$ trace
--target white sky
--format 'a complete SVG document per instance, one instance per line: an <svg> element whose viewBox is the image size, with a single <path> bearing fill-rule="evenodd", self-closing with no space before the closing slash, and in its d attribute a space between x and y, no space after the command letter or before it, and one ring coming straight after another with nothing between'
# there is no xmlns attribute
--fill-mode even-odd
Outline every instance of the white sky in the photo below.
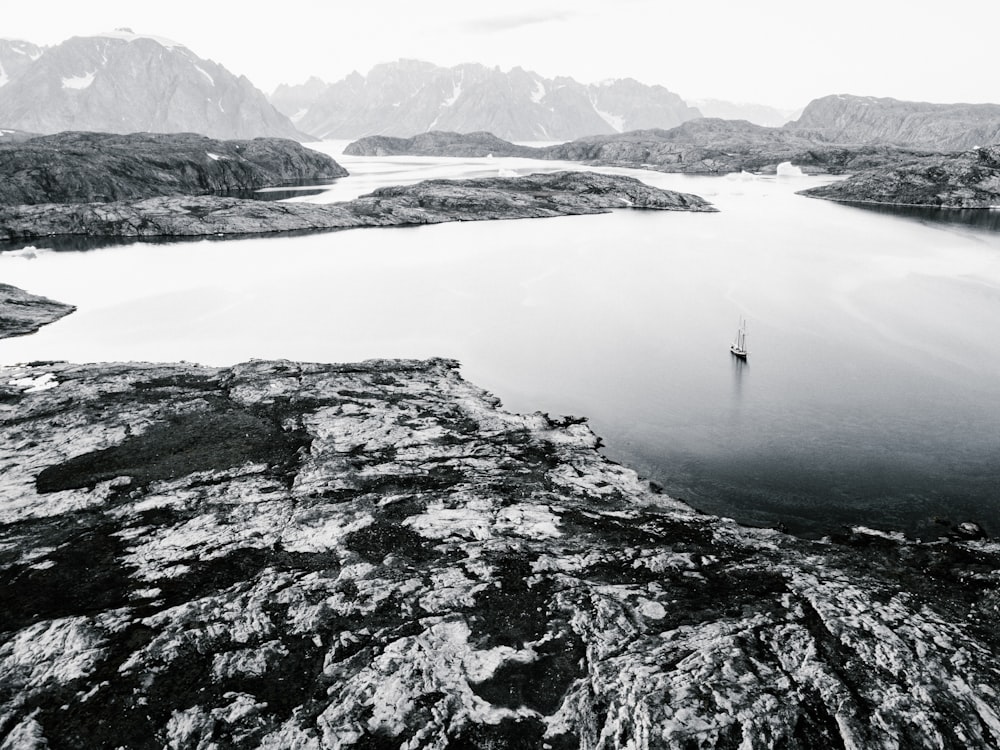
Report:
<svg viewBox="0 0 1000 750"><path fill-rule="evenodd" d="M565 74L585 83L623 76L662 85L688 99L715 98L796 108L821 95L847 93L939 102L1000 102L1000 79L997 75L996 35L1000 25L1000 0L841 0L822 4L805 0L614 0L503 0L485 3L469 0L301 0L262 3L196 0L72 0L0 0L0 36L51 45L70 37L127 27L139 33L169 37L249 80L268 93L281 82L300 83L312 74L332 82L355 70L365 73L377 63L409 57L448 66L471 61L508 69L517 65L549 77Z"/></svg>

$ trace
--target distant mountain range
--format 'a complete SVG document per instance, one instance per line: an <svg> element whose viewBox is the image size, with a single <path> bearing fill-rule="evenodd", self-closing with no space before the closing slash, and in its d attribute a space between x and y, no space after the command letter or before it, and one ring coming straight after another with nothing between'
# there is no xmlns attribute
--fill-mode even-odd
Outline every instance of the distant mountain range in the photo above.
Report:
<svg viewBox="0 0 1000 750"><path fill-rule="evenodd" d="M586 85L564 76L550 79L518 67L506 72L474 63L448 68L409 59L376 66L365 76L355 73L331 85L314 78L299 86L279 86L270 101L302 129L323 138L355 138L370 135L410 136L433 130L465 132L488 131L506 140L559 140L652 127L670 128L702 114L685 103L678 95L661 86L643 84L628 78Z"/></svg>
<svg viewBox="0 0 1000 750"><path fill-rule="evenodd" d="M172 41L121 29L104 34L72 38L48 49L19 40L0 39L0 140L22 140L26 135L85 130L118 133L145 132L193 132L215 138L236 139L271 136L302 140L391 136L405 138L438 130L463 134L487 132L508 141L566 141L648 130L669 130L694 120L716 118L779 129L787 136L819 144L959 151L1000 142L1000 104L939 104L847 95L826 96L812 101L794 121L795 113L755 104L740 104L712 99L689 103L662 86L643 84L629 77L586 85L567 77L546 78L518 67L508 71L471 63L448 68L409 59L375 66L366 76L356 72L333 84L314 77L299 85L280 85L269 98L246 79ZM707 129L732 145L733 129L714 124ZM763 134L753 131L750 140L754 142Z"/></svg>
<svg viewBox="0 0 1000 750"><path fill-rule="evenodd" d="M261 136L276 136L304 140L310 139L269 103L264 95L246 77L234 75L217 63L199 57L182 45L158 37L139 35L123 29L95 36L75 37L44 50L29 43L0 40L0 128L45 133L73 130L89 130L116 133L147 132L195 132L215 138L247 138Z"/></svg>
<svg viewBox="0 0 1000 750"><path fill-rule="evenodd" d="M693 106L697 108L704 117L732 120L745 120L756 125L775 127L780 127L802 114L802 109L782 109L754 103L734 102L716 99L698 99L688 102Z"/></svg>

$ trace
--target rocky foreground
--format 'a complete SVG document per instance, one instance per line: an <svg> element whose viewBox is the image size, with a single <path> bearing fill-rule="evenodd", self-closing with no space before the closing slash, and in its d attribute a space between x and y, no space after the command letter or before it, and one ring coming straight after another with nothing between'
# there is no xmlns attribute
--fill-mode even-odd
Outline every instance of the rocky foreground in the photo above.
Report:
<svg viewBox="0 0 1000 750"><path fill-rule="evenodd" d="M864 170L852 175L846 180L802 191L801 195L847 202L924 206L943 208L1000 208L1000 144L956 154L927 156L896 167Z"/></svg>
<svg viewBox="0 0 1000 750"><path fill-rule="evenodd" d="M506 413L490 395L461 379L453 362L436 360L327 365L259 361L222 369L182 365L35 365L1 370L0 412L0 748L738 748L968 748L1000 745L1000 545L957 538L924 545L861 529L819 544L702 515L666 497L596 451L599 441L580 420Z"/></svg>
<svg viewBox="0 0 1000 750"><path fill-rule="evenodd" d="M76 308L70 305L32 294L11 285L0 283L0 339L33 333L45 325L73 312Z"/></svg>
<svg viewBox="0 0 1000 750"><path fill-rule="evenodd" d="M191 133L134 133L127 135L90 132L64 132L53 135L0 141L0 205L129 201L156 196L243 192L269 187L335 179L349 174L334 159L291 140L278 138L257 138L249 140L218 140Z"/></svg>
<svg viewBox="0 0 1000 750"><path fill-rule="evenodd" d="M219 196L173 196L128 202L0 207L0 240L18 240L57 235L143 237L223 235L291 231L344 229L357 227L415 225L496 219L534 218L601 213L617 208L696 211L716 211L708 202L697 196L648 186L634 178L585 172L561 172L509 178L487 178L472 180L432 180L401 187L386 187L349 202L326 204L266 202Z"/></svg>

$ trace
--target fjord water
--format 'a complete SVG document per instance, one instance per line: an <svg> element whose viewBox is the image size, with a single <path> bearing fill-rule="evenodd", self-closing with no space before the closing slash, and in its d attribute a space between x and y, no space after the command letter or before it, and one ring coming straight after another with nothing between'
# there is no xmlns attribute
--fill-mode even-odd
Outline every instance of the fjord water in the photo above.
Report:
<svg viewBox="0 0 1000 750"><path fill-rule="evenodd" d="M946 528L934 519L975 520L1000 535L1000 231L988 225L858 209L794 194L831 177L694 177L610 169L705 197L721 210L717 214L629 211L594 216L349 231L292 237L122 245L80 252L26 251L0 253L0 280L75 305L79 311L31 336L0 341L0 363L55 359L78 361L143 360L228 364L256 357L345 362L375 357L454 357L462 362L464 376L500 396L509 410L587 415L610 456L629 464L697 507L754 524L782 523L795 532L817 534L849 523L935 536ZM434 177L465 177L580 167L519 159L353 158L336 155L352 174L310 201L344 200L383 185ZM728 350L741 315L748 319L748 363L737 361Z"/></svg>

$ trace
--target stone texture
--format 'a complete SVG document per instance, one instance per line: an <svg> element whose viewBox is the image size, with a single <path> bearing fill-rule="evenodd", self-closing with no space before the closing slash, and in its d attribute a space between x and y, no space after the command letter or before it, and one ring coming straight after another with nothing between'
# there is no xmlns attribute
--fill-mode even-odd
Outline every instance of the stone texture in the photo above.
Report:
<svg viewBox="0 0 1000 750"><path fill-rule="evenodd" d="M499 157L513 157L544 158L545 151L539 148L517 145L497 137L489 132L460 133L439 131L433 131L406 138L399 138L387 136L369 136L350 143L344 149L344 155L363 156L380 156L403 155L474 157L494 156Z"/></svg>
<svg viewBox="0 0 1000 750"><path fill-rule="evenodd" d="M940 208L1000 208L1000 144L959 154L931 155L897 166L859 171L843 181L803 191L802 195L848 202L924 206Z"/></svg>
<svg viewBox="0 0 1000 750"><path fill-rule="evenodd" d="M338 229L366 226L393 226L496 219L537 218L605 212L614 208L641 208L661 210L716 211L712 206L698 196L653 188L633 178L585 172L563 172L508 178L485 178L473 180L431 180L407 186L383 188L352 201L330 204L268 202L213 196L160 197L140 201L99 204L51 204L0 208L0 239L17 240L54 235L76 235L134 237L191 236Z"/></svg>
<svg viewBox="0 0 1000 750"><path fill-rule="evenodd" d="M33 333L43 326L73 312L76 307L32 294L11 285L0 283L0 338L5 338Z"/></svg>
<svg viewBox="0 0 1000 750"><path fill-rule="evenodd" d="M333 158L288 139L217 140L189 133L175 134L138 133L122 135L73 131L0 144L0 204L18 204L119 201L166 195L241 192L267 187L331 180L349 174Z"/></svg>
<svg viewBox="0 0 1000 750"><path fill-rule="evenodd" d="M951 539L925 544L862 528L816 543L695 513L599 455L598 440L580 420L504 412L493 397L461 379L452 361L327 365L258 361L222 369L182 365L39 365L0 369L0 746L82 748L630 748L969 748L1000 744L998 636L1000 549L994 542Z"/></svg>

